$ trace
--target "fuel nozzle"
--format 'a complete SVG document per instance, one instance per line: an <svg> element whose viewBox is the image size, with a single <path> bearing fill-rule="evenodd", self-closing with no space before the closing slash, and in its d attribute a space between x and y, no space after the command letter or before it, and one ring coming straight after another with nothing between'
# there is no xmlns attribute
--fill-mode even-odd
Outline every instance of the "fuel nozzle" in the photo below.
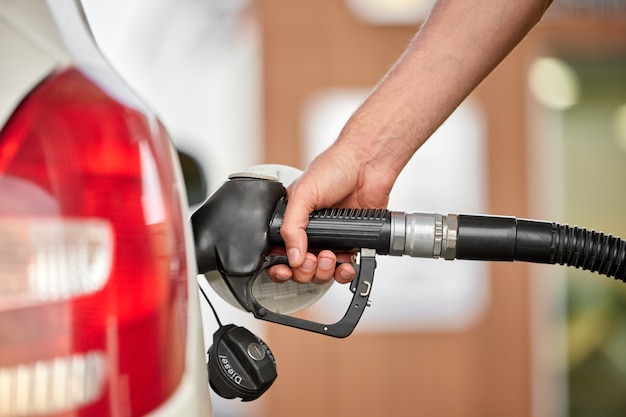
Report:
<svg viewBox="0 0 626 417"><path fill-rule="evenodd" d="M191 217L199 273L219 272L227 294L240 306L261 319L338 337L345 337L353 330L369 300L376 262L375 255L408 256L412 257L496 261L519 261L574 266L626 281L626 242L622 239L591 230L548 222L494 216L426 213L409 213L379 209L365 209L327 208L311 213L306 230L309 248L360 253L359 273L350 287L353 297L344 319L334 324L325 325L285 315L284 294L292 294L295 307L287 309L294 312L318 299L328 287L322 288L309 283L316 290L294 283L276 284L262 277L264 271L276 264L288 264L286 257L271 254L272 247L284 245L280 232L287 203L287 192L280 177L285 168L278 166L275 175L252 173L231 176ZM298 291L285 291L285 285L297 286ZM270 308L268 300L277 301L275 308ZM312 299L300 294L316 293Z"/></svg>
<svg viewBox="0 0 626 417"><path fill-rule="evenodd" d="M445 215L434 213L407 213L382 209L324 209L311 213L306 231L310 247L320 249L329 249L352 252L356 252L361 248L375 249L377 254L382 255L400 256L405 255L413 257L455 259L458 227L458 215ZM283 245L280 230L286 206L286 199L280 199L269 229L269 238L272 245Z"/></svg>

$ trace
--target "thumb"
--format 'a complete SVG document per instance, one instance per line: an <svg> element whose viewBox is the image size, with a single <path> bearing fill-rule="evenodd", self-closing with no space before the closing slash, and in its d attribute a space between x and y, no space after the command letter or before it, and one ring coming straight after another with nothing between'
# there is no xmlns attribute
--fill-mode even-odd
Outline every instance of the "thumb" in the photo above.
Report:
<svg viewBox="0 0 626 417"><path fill-rule="evenodd" d="M309 216L312 210L308 208L306 204L300 203L298 199L291 199L286 208L280 231L281 236L284 240L288 259L291 267L299 267L304 261L307 251L307 241L306 228L308 224Z"/></svg>

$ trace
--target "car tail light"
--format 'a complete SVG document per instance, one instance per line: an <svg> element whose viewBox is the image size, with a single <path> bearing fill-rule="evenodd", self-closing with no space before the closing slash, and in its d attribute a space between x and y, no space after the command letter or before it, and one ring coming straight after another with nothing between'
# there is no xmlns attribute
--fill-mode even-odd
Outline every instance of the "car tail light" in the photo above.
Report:
<svg viewBox="0 0 626 417"><path fill-rule="evenodd" d="M168 138L159 122L113 98L80 70L71 68L52 74L25 98L0 133L0 416L140 416L162 403L176 388L184 372L187 272L181 208Z"/></svg>

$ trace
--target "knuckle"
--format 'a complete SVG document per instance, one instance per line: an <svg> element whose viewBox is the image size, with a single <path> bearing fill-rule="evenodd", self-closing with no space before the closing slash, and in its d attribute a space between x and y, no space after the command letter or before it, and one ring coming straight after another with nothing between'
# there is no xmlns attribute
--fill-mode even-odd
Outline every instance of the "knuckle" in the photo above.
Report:
<svg viewBox="0 0 626 417"><path fill-rule="evenodd" d="M307 283L311 281L313 277L313 273L304 273L300 271L294 270L293 276L292 279L297 282L300 283Z"/></svg>

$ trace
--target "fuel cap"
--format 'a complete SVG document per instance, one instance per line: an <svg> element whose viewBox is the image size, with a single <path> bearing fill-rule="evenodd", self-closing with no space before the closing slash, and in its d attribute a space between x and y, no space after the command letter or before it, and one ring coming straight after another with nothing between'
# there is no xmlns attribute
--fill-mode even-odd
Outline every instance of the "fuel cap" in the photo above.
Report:
<svg viewBox="0 0 626 417"><path fill-rule="evenodd" d="M221 327L215 332L213 344L209 350L209 361L208 365L210 385L217 394L226 399L240 398L244 401L252 401L261 396L273 383L277 376L276 363L273 355L269 348L261 339L245 328L231 324Z"/></svg>

